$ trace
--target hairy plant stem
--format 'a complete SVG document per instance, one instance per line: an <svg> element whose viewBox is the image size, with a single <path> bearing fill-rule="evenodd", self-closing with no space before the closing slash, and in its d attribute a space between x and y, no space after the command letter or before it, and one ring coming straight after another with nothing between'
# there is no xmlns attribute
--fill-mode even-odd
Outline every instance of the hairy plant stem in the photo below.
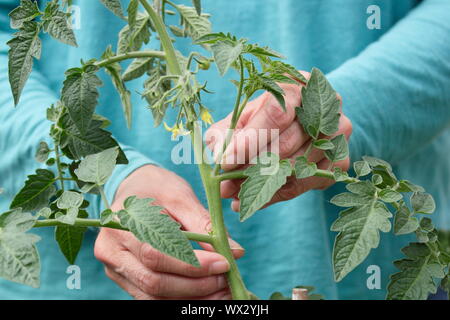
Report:
<svg viewBox="0 0 450 320"><path fill-rule="evenodd" d="M219 182L227 180L243 179L247 178L247 175L245 174L245 170L235 170L237 171L226 172L219 175L215 176L215 179ZM332 180L336 180L332 171L328 170L317 169L316 173L314 175L315 177L319 177L326 178ZM342 181L342 182L347 183L351 183L360 181L359 180L359 179L348 177L348 178ZM291 175L295 175L295 171L293 170Z"/></svg>
<svg viewBox="0 0 450 320"><path fill-rule="evenodd" d="M212 228L213 245L216 251L227 259L230 265L230 269L227 276L233 299L236 300L248 300L249 296L248 292L242 279L237 265L232 253L229 243L227 232L223 217L223 213L220 192L220 182L214 177L212 167L206 163L203 158L203 145L199 124L195 122L193 131L191 135L193 143L195 159L198 165L207 198L209 211L211 216Z"/></svg>
<svg viewBox="0 0 450 320"><path fill-rule="evenodd" d="M110 209L110 205L107 199L107 197L104 191L104 190L103 186L98 186L97 188L99 192L104 205L106 209Z"/></svg>
<svg viewBox="0 0 450 320"><path fill-rule="evenodd" d="M97 219L91 219L77 218L73 226L82 227L89 227L108 228L120 230L129 231L128 229L120 225L120 222L112 221L106 224L101 224L101 221ZM210 235L204 234L200 234L189 232L183 231L183 233L189 240L207 243L213 244L213 239ZM46 219L44 220L38 220L33 227L34 228L50 227L61 226L67 226L67 224L55 219Z"/></svg>
<svg viewBox="0 0 450 320"><path fill-rule="evenodd" d="M233 299L245 300L249 299L249 295L241 277L235 260L232 254L224 221L220 195L220 183L214 179L212 173L212 167L203 161L203 143L198 124L194 122L192 133L192 142L194 151L206 193L212 224L212 230L213 246L216 251L227 259L230 265L230 271L226 274L231 291ZM139 0L142 5L149 15L157 32L166 56L166 61L169 73L175 75L182 75L182 70L179 64L173 44L163 20L146 0Z"/></svg>
<svg viewBox="0 0 450 320"><path fill-rule="evenodd" d="M55 160L57 168L58 174L58 178L60 181L61 186L61 190L64 192L65 190L63 172L61 166L60 153L59 155L60 148L59 150L59 145L56 145L55 148Z"/></svg>
<svg viewBox="0 0 450 320"><path fill-rule="evenodd" d="M93 63L97 66L100 67L104 67L110 64L130 59L139 58L153 57L161 59L165 59L166 56L164 52L160 51L152 50L148 50L144 51L136 51L130 52L123 54L117 55L113 57L98 61L99 62Z"/></svg>
<svg viewBox="0 0 450 320"><path fill-rule="evenodd" d="M233 111L231 123L230 127L220 153L217 158L217 162L214 169L214 173L216 176L219 172L221 167L221 161L224 154L233 134L232 130L235 129L240 116L241 102L242 95L244 82L244 65L243 61L242 56L239 56L240 76L240 80L234 108Z"/></svg>
<svg viewBox="0 0 450 320"><path fill-rule="evenodd" d="M170 37L167 32L166 27L162 19L153 8L146 0L140 0L140 2L149 15L157 32L159 37L166 56L167 65L170 73L177 75L181 75L182 71L178 62L175 50L173 46L172 41Z"/></svg>

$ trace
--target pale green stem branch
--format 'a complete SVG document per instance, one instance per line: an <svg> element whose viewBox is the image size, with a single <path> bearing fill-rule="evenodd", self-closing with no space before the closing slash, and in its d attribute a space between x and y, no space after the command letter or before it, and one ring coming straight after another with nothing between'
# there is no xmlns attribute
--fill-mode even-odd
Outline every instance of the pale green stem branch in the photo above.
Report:
<svg viewBox="0 0 450 320"><path fill-rule="evenodd" d="M148 57L148 58L152 57L161 59L165 59L166 57L165 53L161 51L158 51L148 50L146 51L138 51L122 54L96 62L95 65L99 67L104 67L113 63L119 62L125 60L137 58L144 58Z"/></svg>
<svg viewBox="0 0 450 320"><path fill-rule="evenodd" d="M120 223L113 221L103 225L101 224L100 220L96 219L89 219L77 218L75 221L74 226L81 227L95 227L100 228L104 227L114 229L129 231L128 229L120 225ZM183 233L189 240L194 241L207 243L212 244L214 239L209 235L205 234L200 234L189 232L183 231ZM35 224L33 228L51 227L62 226L67 226L67 224L55 219L46 219L44 220L38 220Z"/></svg>

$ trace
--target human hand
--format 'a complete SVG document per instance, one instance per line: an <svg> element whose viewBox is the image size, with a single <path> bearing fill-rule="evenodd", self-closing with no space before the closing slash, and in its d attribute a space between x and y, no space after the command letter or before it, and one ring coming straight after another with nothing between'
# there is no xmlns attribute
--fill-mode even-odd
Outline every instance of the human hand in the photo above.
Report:
<svg viewBox="0 0 450 320"><path fill-rule="evenodd" d="M159 252L146 243L140 242L134 235L129 232L114 229L102 228L95 243L95 255L97 259L104 263L106 275L136 299L231 299L230 293L224 273L229 270L229 265L226 259L219 254L212 251L212 247L208 244L201 244L205 250L194 250L201 265L200 269ZM140 198L151 198L156 199L155 203L163 207L165 212L181 224L183 230L205 234L211 231L211 224L208 211L203 207L186 181L174 173L153 165L148 165L140 168L135 171L121 183L111 208L114 212L123 208L122 204L127 197L134 195ZM244 253L244 249L231 239L230 244L235 258L240 258Z"/></svg>
<svg viewBox="0 0 450 320"><path fill-rule="evenodd" d="M279 84L285 93L286 110L285 112L275 98L267 92L247 104L237 124L235 131L228 147L222 158L221 167L226 171L242 169L248 166L251 160L260 154L269 151L273 152L273 146L278 146L278 153L282 159L290 159L294 160L305 153L311 141L310 137L306 134L296 118L295 108L301 106L301 85L285 84ZM282 201L290 200L311 189L325 189L334 183L327 178L313 177L299 180L294 177L290 177L285 185L278 191L267 205ZM232 113L224 119L212 125L206 133L206 143L214 152L216 156L220 153L227 130L231 125ZM233 211L239 211L239 203L238 194L243 180L231 180L222 182L221 193L223 198L233 198L232 207ZM323 151L313 149L309 156L309 161L317 163L318 169L327 169L331 163L325 157ZM335 135L345 134L348 140L352 132L352 126L350 120L342 114L338 131ZM349 169L350 159L337 162L332 167L338 167L345 171ZM277 135L270 134L274 129L279 130ZM306 72L301 73L308 79L310 74Z"/></svg>

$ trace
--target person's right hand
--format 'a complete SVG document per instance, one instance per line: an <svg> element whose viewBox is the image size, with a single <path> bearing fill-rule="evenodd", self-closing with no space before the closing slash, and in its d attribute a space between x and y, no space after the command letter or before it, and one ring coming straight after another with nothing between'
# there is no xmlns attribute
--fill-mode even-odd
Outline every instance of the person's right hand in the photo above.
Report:
<svg viewBox="0 0 450 320"><path fill-rule="evenodd" d="M161 253L153 248L148 244L140 242L134 235L129 232L104 228L100 232L95 244L95 255L97 259L104 263L106 275L136 299L231 299L230 293L224 273L229 270L229 265L226 259L219 254L212 251L212 247L207 244L201 244L205 250L195 250L196 255L202 267L197 268ZM151 198L156 199L155 203L163 207L168 214L182 225L183 230L205 234L211 231L211 224L208 212L201 204L187 182L176 174L153 165L147 165L138 169L122 182L117 192L111 210L116 211L122 209L122 204L126 198L133 195L139 198ZM235 258L240 258L244 253L244 249L230 239L230 243Z"/></svg>

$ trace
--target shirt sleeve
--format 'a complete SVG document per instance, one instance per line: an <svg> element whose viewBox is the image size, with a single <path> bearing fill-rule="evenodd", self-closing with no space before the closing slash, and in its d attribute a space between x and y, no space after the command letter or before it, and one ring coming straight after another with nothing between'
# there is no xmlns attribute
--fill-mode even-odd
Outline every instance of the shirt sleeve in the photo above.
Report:
<svg viewBox="0 0 450 320"><path fill-rule="evenodd" d="M58 94L51 89L44 76L37 70L33 70L21 96L20 103L15 108L8 78L8 47L6 43L11 37L12 31L9 26L8 13L18 4L7 0L5 4L0 4L0 124L0 153L1 157L0 166L1 186L5 191L5 195L10 202L23 185L27 175L32 173L38 165L33 157L40 141L46 141L51 145L49 135L50 123L46 118L46 109L58 100ZM133 171L146 164L154 164L156 163L131 147L120 144L129 160L129 165L118 165L115 169L105 188L108 199L111 202L120 183ZM91 216L97 217L103 208L100 199L96 197L88 197L92 204Z"/></svg>
<svg viewBox="0 0 450 320"><path fill-rule="evenodd" d="M450 9L450 0L426 0L376 42L367 47L361 54L345 63L328 75L333 87L343 96L343 110L353 123L353 134L350 140L351 159L358 160L364 155L372 155L385 159L394 165L422 149L450 125L450 20L448 16Z"/></svg>

